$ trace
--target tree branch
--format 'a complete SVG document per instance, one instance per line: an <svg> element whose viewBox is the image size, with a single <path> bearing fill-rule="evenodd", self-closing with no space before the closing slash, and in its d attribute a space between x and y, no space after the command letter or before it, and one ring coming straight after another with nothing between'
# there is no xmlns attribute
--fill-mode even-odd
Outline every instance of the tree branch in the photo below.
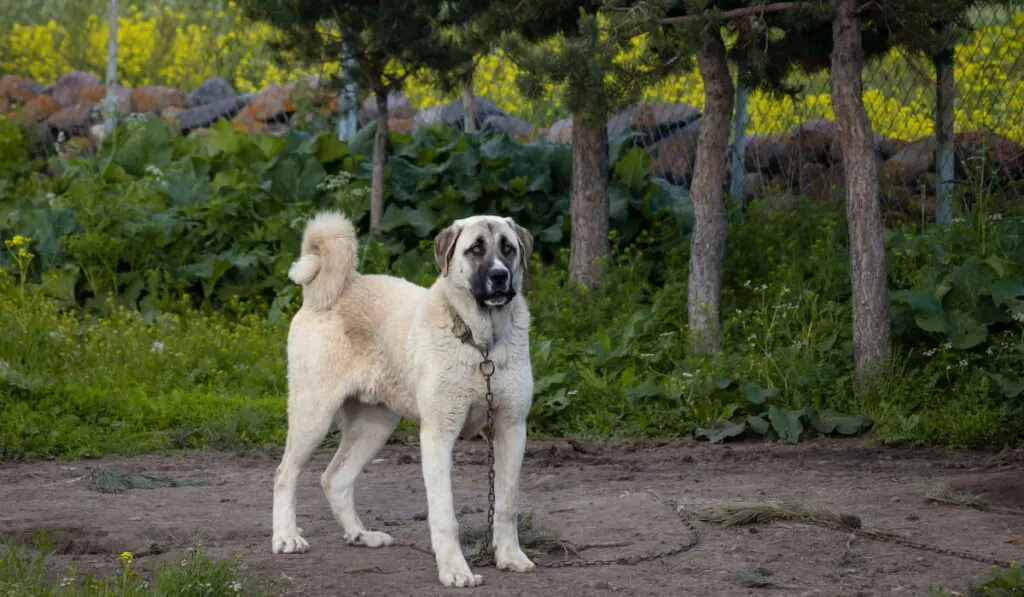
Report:
<svg viewBox="0 0 1024 597"><path fill-rule="evenodd" d="M737 19L745 17L792 10L806 10L825 7L819 2L795 1L793 2L781 2L759 6L739 8L722 12L719 16L725 19ZM696 21L707 17L703 15L690 15L664 18L660 20L660 24L667 25Z"/></svg>

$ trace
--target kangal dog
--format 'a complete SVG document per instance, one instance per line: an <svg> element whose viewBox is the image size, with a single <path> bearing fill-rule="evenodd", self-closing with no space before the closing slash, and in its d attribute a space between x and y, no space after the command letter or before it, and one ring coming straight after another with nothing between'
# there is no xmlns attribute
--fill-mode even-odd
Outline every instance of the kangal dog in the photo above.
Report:
<svg viewBox="0 0 1024 597"><path fill-rule="evenodd" d="M534 564L521 550L518 537L516 501L533 387L528 335L530 315L522 293L523 278L533 243L531 235L510 218L475 216L457 221L436 235L434 253L441 274L429 289L395 277L357 273L357 239L352 223L339 213L319 213L305 229L300 258L292 265L288 276L303 287L303 304L292 320L288 340L288 433L284 454L274 478L272 550L276 553L302 553L310 549L296 522L296 485L300 473L336 418L342 435L338 450L321 478L322 487L348 544L377 548L393 543L389 534L365 529L354 507L353 491L356 478L384 445L402 417L419 422L423 474L428 504L430 536L440 581L451 588L482 585L483 577L472 572L461 550L451 485L452 451L457 437L473 437L485 427L488 410L480 366L484 349L495 365L491 383L494 404L495 514L492 536L497 568L522 572L533 570Z"/></svg>

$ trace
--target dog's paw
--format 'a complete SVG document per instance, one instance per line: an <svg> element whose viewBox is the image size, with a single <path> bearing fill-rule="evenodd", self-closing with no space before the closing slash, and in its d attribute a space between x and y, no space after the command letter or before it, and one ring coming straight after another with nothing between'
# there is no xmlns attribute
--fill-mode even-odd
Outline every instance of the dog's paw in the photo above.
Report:
<svg viewBox="0 0 1024 597"><path fill-rule="evenodd" d="M517 572L528 572L535 569L535 563L521 550L504 552L498 551L495 555L497 569Z"/></svg>
<svg viewBox="0 0 1024 597"><path fill-rule="evenodd" d="M273 553L295 554L300 553L306 553L309 549L309 543L297 532L292 533L274 533L272 541L272 549Z"/></svg>
<svg viewBox="0 0 1024 597"><path fill-rule="evenodd" d="M439 569L439 578L442 584L447 587L456 588L461 588L474 587L482 585L484 581L482 575L473 574L467 564L463 567L445 567Z"/></svg>
<svg viewBox="0 0 1024 597"><path fill-rule="evenodd" d="M346 534L344 538L347 544L375 548L383 547L392 545L394 541L392 537L387 533L375 531L363 531L352 535Z"/></svg>

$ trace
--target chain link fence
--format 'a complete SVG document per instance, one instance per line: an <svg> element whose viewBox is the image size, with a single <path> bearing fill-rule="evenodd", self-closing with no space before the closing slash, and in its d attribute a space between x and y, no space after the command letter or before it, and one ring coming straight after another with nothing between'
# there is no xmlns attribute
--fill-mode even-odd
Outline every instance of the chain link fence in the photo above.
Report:
<svg viewBox="0 0 1024 597"><path fill-rule="evenodd" d="M291 128L340 130L337 87L328 83L340 72L341 60L313 67L281 66L268 45L275 33L269 26L247 22L234 2L207 3L196 0L124 1L118 7L117 83L108 91L105 80L110 0L0 0L0 68L0 111L26 127L38 153L89 151L102 136L104 98L114 99L118 118L161 117L184 134L201 135L218 119L228 119L236 129L277 135ZM936 193L942 193L949 178L958 180L954 200L970 199L962 189L997 191L998 197L1018 198L1013 182L1024 179L1024 63L1024 10L988 7L971 13L973 30L959 37L955 45L954 147L951 173L937 174L935 124L937 107L935 66L929 58L897 49L868 64L863 75L865 105L875 131L887 217L894 222L936 218ZM782 99L756 90L739 89L728 184L735 195L778 202L805 196L818 201L835 198L844 184L826 73L796 78L802 92ZM685 186L690 182L700 128L704 89L697 73L671 77L646 90L641 102L609 118L609 135L635 132L652 157L651 172ZM542 137L557 144L571 141L572 124L554 88L537 101L522 97L515 83L520 74L513 62L498 52L480 59L473 81L477 127L502 130L523 141ZM390 98L392 128L403 132L421 124L441 122L462 128L465 114L459 97L442 96L425 77L413 76L401 95ZM368 97L359 110L356 126L363 126L375 116L374 102Z"/></svg>

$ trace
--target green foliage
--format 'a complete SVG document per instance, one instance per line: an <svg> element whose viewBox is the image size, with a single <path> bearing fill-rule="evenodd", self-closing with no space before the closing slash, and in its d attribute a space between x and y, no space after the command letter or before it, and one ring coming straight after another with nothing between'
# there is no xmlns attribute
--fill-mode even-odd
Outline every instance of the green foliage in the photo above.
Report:
<svg viewBox="0 0 1024 597"><path fill-rule="evenodd" d="M966 593L969 597L1024 597L1024 566L1016 562L1011 562L1011 567L1005 570L994 566L989 574L989 578L980 584L971 584ZM954 595L960 595L965 593L954 592L944 588L934 587L928 587L928 595L934 597L950 597Z"/></svg>
<svg viewBox="0 0 1024 597"><path fill-rule="evenodd" d="M613 244L604 282L590 291L567 283L569 149L540 142L521 145L500 136L425 129L409 134L391 133L393 150L383 234L360 248L360 271L393 273L427 286L436 278L430 241L437 230L458 216L488 212L512 215L538 238L531 269L532 352L536 395L529 423L535 435L697 436L714 442L753 436L796 442L812 436L872 433L882 441L987 448L1019 444L1024 434L1024 322L1019 312L1023 222L1009 215L970 213L950 227L892 232L887 239L898 357L876 388L858 396L853 390L849 252L842 204L801 204L790 210L732 209L723 292L723 351L698 358L687 351L686 304L691 216L685 192L647 174L648 158L620 138L610 144ZM154 122L124 129L93 158L71 160L57 178L22 178L0 196L0 238L31 237L29 283L23 286L7 252L0 260L0 324L0 459L70 457L196 447L253 447L284 439L286 323L299 304L300 290L284 277L297 252L303 221L323 206L342 209L366 230L368 160L360 138L347 145L328 137L295 132L283 137L252 137L217 124L204 139L176 139ZM938 312L944 322L974 323L982 342L967 342L950 327L928 325Z"/></svg>
<svg viewBox="0 0 1024 597"><path fill-rule="evenodd" d="M183 292L207 304L222 305L234 297L271 306L275 313L297 295L286 279L288 265L295 259L304 220L318 208L342 208L364 231L368 226L369 144L360 136L349 146L328 135L293 132L281 137L238 134L226 120L213 125L204 139L176 138L159 119L130 124L105 142L97 156L69 161L55 180L6 190L0 185L0 239L22 234L34 239L31 278L48 296L100 313L110 296L116 304L140 308L150 318ZM380 229L388 234L383 254L410 275L421 246L452 220L474 213L507 213L534 232L539 253L549 256L568 243L571 157L567 148L538 141L520 146L505 135L465 133L424 127L410 134L391 134L394 157L390 164L387 207ZM648 178L646 155L623 151L620 141L613 146L613 222L627 242L648 223L688 212L686 196L663 180ZM0 252L0 268L14 269L13 257Z"/></svg>
<svg viewBox="0 0 1024 597"><path fill-rule="evenodd" d="M54 536L44 532L34 536L28 546L8 542L0 543L0 595L10 596L57 597L131 597L175 595L200 595L211 597L261 596L269 594L266 588L258 588L254 582L242 573L242 567L238 558L213 560L207 558L201 545L189 550L181 561L164 562L158 565L151 578L145 578L133 568L134 555L127 551L115 559L121 571L109 577L98 577L89 572L82 573L74 566L60 572L61 580L55 581L51 575L50 557L53 552Z"/></svg>

